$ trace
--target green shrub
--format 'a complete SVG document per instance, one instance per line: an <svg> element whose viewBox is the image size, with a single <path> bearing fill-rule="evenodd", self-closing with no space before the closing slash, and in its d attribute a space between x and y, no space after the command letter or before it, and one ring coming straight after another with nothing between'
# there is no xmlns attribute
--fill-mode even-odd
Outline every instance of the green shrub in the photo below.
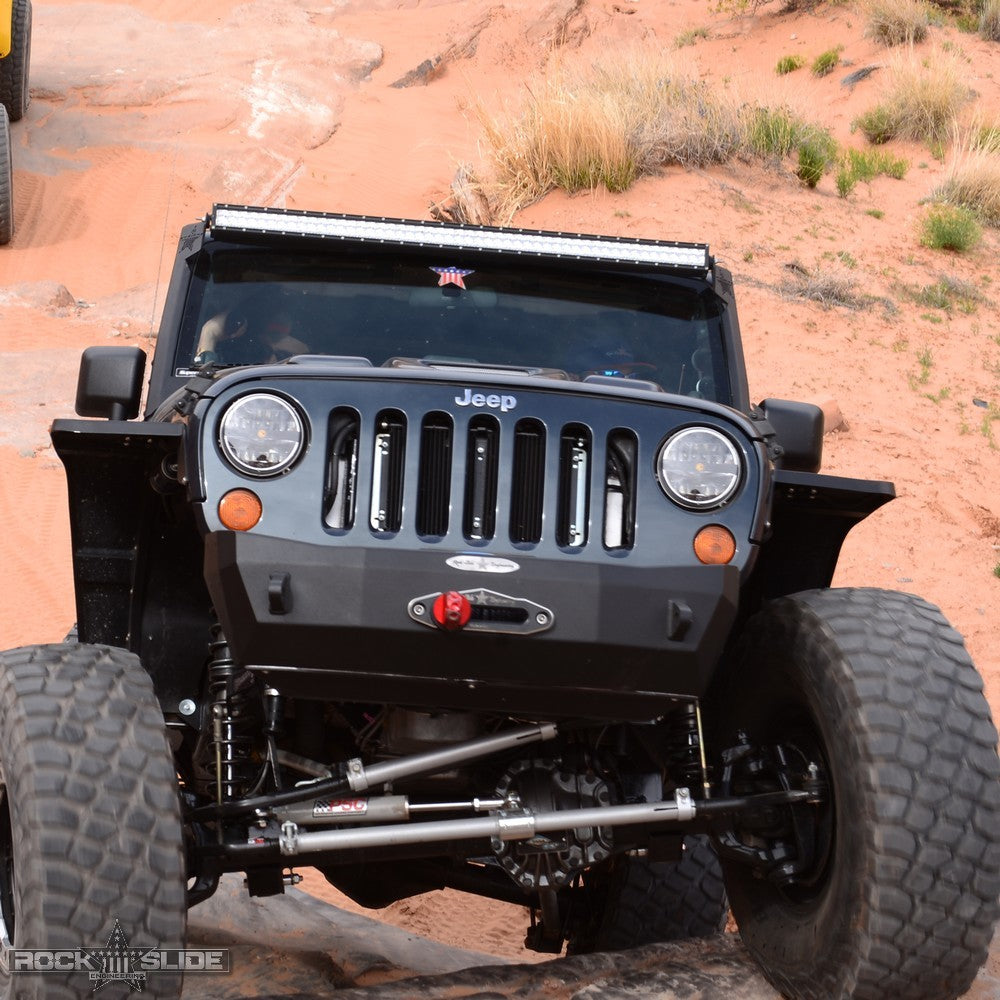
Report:
<svg viewBox="0 0 1000 1000"><path fill-rule="evenodd" d="M779 160L793 153L797 155L796 175L810 187L814 187L837 158L837 145L831 134L820 126L807 123L786 107L772 108L758 106L745 111L744 146L749 155L766 159Z"/></svg>
<svg viewBox="0 0 1000 1000"><path fill-rule="evenodd" d="M883 144L896 136L896 124L890 111L885 105L877 105L859 116L854 122L852 127L859 129L872 144Z"/></svg>
<svg viewBox="0 0 1000 1000"><path fill-rule="evenodd" d="M754 107L748 110L745 127L745 142L750 153L758 157L780 159L790 154L799 142L803 129L800 119L787 108Z"/></svg>
<svg viewBox="0 0 1000 1000"><path fill-rule="evenodd" d="M850 193L858 181L870 182L879 176L888 176L894 179L902 179L905 175L909 165L905 159L893 156L882 150L862 150L848 149L844 155L837 178L838 193L843 197Z"/></svg>
<svg viewBox="0 0 1000 1000"><path fill-rule="evenodd" d="M806 61L804 57L796 54L782 57L778 62L776 66L776 70L777 75L785 75L794 71L802 67Z"/></svg>
<svg viewBox="0 0 1000 1000"><path fill-rule="evenodd" d="M813 128L804 132L798 143L798 165L795 173L808 187L815 188L825 173L835 161L837 153L836 143L830 133L821 129Z"/></svg>
<svg viewBox="0 0 1000 1000"><path fill-rule="evenodd" d="M893 179L900 180L904 178L909 166L908 161L902 158L891 157L887 154L881 154L881 158L877 163L878 173L883 174Z"/></svg>
<svg viewBox="0 0 1000 1000"><path fill-rule="evenodd" d="M929 248L964 252L974 247L981 240L982 230L974 213L965 207L945 204L931 205L923 221L921 243Z"/></svg>
<svg viewBox="0 0 1000 1000"><path fill-rule="evenodd" d="M821 77L827 75L833 71L840 62L840 57L841 47L837 46L824 52L817 56L812 65L811 70L813 75Z"/></svg>
<svg viewBox="0 0 1000 1000"><path fill-rule="evenodd" d="M798 163L796 174L808 187L815 188L821 180L826 169L826 162L814 146L806 144L798 149Z"/></svg>
<svg viewBox="0 0 1000 1000"><path fill-rule="evenodd" d="M840 197L846 197L854 190L858 179L848 167L842 166L836 176L836 185L838 193Z"/></svg>

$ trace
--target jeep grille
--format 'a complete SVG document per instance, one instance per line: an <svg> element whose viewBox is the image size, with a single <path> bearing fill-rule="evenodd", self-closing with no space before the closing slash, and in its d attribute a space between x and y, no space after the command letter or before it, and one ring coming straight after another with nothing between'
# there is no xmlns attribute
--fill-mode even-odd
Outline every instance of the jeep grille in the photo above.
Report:
<svg viewBox="0 0 1000 1000"><path fill-rule="evenodd" d="M561 547L578 548L591 543L590 523L602 525L600 538L607 549L631 549L634 539L637 438L631 430L616 427L599 436L582 424L567 424L550 435L542 421L531 417L503 422L493 415L477 414L457 426L454 417L438 410L415 416L396 409L380 411L369 428L358 412L341 408L330 417L324 521L328 528L344 533L355 528L355 498L370 492L369 529L381 535L400 531L407 510L414 510L417 535L438 540L460 532L466 541L491 540L503 529L513 544L532 544L549 531Z"/></svg>

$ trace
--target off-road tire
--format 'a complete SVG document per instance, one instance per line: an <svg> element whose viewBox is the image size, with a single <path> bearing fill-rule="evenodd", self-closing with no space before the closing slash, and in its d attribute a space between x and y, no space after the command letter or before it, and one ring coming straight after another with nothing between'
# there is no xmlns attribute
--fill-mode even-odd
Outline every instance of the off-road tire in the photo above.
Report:
<svg viewBox="0 0 1000 1000"><path fill-rule="evenodd" d="M0 104L0 246L8 244L13 236L13 208L11 143L8 116L5 108Z"/></svg>
<svg viewBox="0 0 1000 1000"><path fill-rule="evenodd" d="M6 107L11 121L18 121L23 117L30 103L29 84L30 48L32 21L31 0L13 0L11 52L0 60L0 103Z"/></svg>
<svg viewBox="0 0 1000 1000"><path fill-rule="evenodd" d="M585 876L589 911L572 931L567 948L569 954L622 950L645 944L715 936L724 929L728 915L728 906L719 859L709 839L702 835L689 835L684 838L684 852L677 862L653 862L641 857L616 857L609 869L595 871Z"/></svg>
<svg viewBox="0 0 1000 1000"><path fill-rule="evenodd" d="M965 993L985 959L997 918L1000 889L1000 777L994 728L979 677L959 637L937 608L912 595L874 590L823 590L772 601L749 623L732 674L730 736L745 728L752 743L787 740L790 733L813 732L819 765L829 786L828 805L820 806L833 838L825 864L817 866L814 886L780 888L734 860L723 859L728 896L743 939L769 980L786 996L819 1000L946 1000Z"/></svg>
<svg viewBox="0 0 1000 1000"><path fill-rule="evenodd" d="M17 949L105 948L118 920L130 948L183 948L186 906L180 815L175 773L160 711L150 680L136 657L122 650L83 644L24 647L0 654L0 874L3 927ZM0 974L0 995L24 997L91 997L95 986L86 971ZM179 996L181 974L149 971L142 996Z"/></svg>

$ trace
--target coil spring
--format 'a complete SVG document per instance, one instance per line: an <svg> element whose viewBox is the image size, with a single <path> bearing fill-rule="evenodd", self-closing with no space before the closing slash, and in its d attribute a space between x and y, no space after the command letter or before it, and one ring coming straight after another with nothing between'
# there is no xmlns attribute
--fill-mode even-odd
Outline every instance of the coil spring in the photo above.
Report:
<svg viewBox="0 0 1000 1000"><path fill-rule="evenodd" d="M215 779L217 801L221 803L230 799L241 797L256 775L257 768L251 759L254 736L258 729L260 707L255 678L243 667L237 665L232 658L228 644L220 625L214 625L210 645L211 658L208 669L208 681L211 704L212 736L214 760L209 763L209 769Z"/></svg>
<svg viewBox="0 0 1000 1000"><path fill-rule="evenodd" d="M702 767L701 744L696 704L686 703L672 713L669 720L670 730L667 740L667 746L672 766L671 774L678 786L696 787L701 785L704 779Z"/></svg>

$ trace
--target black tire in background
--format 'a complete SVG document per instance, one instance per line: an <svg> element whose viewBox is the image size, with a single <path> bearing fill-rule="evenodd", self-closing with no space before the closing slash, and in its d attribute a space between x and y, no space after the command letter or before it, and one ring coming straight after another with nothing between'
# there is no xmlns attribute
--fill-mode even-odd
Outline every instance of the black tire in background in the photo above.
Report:
<svg viewBox="0 0 1000 1000"><path fill-rule="evenodd" d="M0 245L5 245L9 243L13 234L13 203L11 142L8 116L5 108L0 104Z"/></svg>
<svg viewBox="0 0 1000 1000"><path fill-rule="evenodd" d="M742 640L725 705L729 706L729 738L744 728L755 745L783 742L818 762L830 789L828 803L819 808L820 829L833 838L814 869L796 885L784 889L731 860L723 861L729 898L742 938L770 981L787 997L821 1000L945 1000L964 994L984 962L997 918L1000 886L1000 772L994 728L982 684L961 640L937 608L914 596L876 590L831 590L802 593L772 602L750 623Z"/></svg>
<svg viewBox="0 0 1000 1000"><path fill-rule="evenodd" d="M165 736L163 718L149 678L136 657L122 650L76 643L18 648L0 655L0 934L17 949L103 949L118 922L130 948L183 948L186 914L184 865L176 774ZM95 987L86 970L27 974L0 972L0 995L24 997L92 996ZM141 995L177 997L181 991L181 974L149 971Z"/></svg>
<svg viewBox="0 0 1000 1000"><path fill-rule="evenodd" d="M31 0L13 0L11 52L0 60L0 103L6 107L11 121L17 121L22 118L30 103L29 84L30 48L32 21Z"/></svg>
<svg viewBox="0 0 1000 1000"><path fill-rule="evenodd" d="M621 950L645 944L715 936L724 929L729 911L720 862L708 837L701 835L689 835L684 838L683 854L677 862L651 862L643 857L617 856L607 869L597 869L584 874L589 910L572 931L567 948L568 954Z"/></svg>

